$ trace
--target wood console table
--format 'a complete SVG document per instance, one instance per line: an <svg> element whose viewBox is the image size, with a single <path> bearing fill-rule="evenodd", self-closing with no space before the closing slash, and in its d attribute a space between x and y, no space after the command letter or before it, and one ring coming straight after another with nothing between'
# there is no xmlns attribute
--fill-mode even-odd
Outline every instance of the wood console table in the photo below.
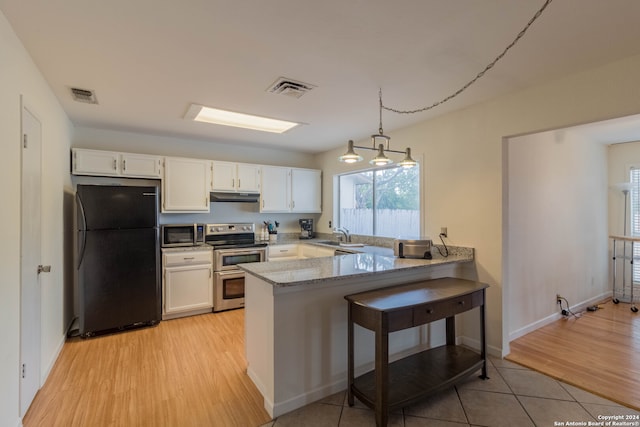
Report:
<svg viewBox="0 0 640 427"><path fill-rule="evenodd" d="M485 323L485 289L489 286L479 282L453 278L442 278L389 287L345 296L348 303L348 404L353 407L355 397L374 410L377 426L386 427L389 411L410 405L435 392L451 386L482 368L481 378L487 378ZM446 345L426 350L388 364L388 333L426 324L444 318L446 319ZM375 332L375 369L354 379L354 323ZM480 318L481 354L455 344L455 315L469 310L479 306Z"/></svg>

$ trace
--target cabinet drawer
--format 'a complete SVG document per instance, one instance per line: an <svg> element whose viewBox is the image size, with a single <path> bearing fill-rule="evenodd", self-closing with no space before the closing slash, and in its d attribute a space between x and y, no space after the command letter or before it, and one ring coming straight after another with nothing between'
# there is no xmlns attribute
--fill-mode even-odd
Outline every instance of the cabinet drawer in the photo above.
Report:
<svg viewBox="0 0 640 427"><path fill-rule="evenodd" d="M268 248L268 258L271 262L271 260L298 259L298 249L297 245L275 245Z"/></svg>
<svg viewBox="0 0 640 427"><path fill-rule="evenodd" d="M435 321L443 318L450 317L468 310L473 306L473 299L472 295L464 295L462 296L432 304L424 305L413 309L413 324L415 326Z"/></svg>
<svg viewBox="0 0 640 427"><path fill-rule="evenodd" d="M164 267L178 266L181 265L204 264L212 264L212 251L179 251L181 252L169 253L165 253L164 255L163 263Z"/></svg>

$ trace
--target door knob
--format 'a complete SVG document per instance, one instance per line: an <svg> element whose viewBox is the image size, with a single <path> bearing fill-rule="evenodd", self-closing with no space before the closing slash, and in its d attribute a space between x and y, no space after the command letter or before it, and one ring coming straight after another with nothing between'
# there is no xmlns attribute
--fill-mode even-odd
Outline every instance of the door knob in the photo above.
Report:
<svg viewBox="0 0 640 427"><path fill-rule="evenodd" d="M45 272L47 273L51 271L51 266L49 265L39 265L37 269L38 274Z"/></svg>

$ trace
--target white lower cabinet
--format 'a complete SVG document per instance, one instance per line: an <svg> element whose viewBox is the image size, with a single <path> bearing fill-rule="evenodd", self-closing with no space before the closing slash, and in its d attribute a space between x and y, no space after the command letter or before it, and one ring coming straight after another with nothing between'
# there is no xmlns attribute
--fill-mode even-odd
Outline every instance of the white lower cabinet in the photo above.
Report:
<svg viewBox="0 0 640 427"><path fill-rule="evenodd" d="M279 244L277 245L269 246L268 251L268 261L287 261L299 259L325 257L334 256L335 249L323 247L311 244Z"/></svg>
<svg viewBox="0 0 640 427"><path fill-rule="evenodd" d="M186 250L174 252L163 250L163 319L167 319L211 312L213 305L213 273L212 250Z"/></svg>

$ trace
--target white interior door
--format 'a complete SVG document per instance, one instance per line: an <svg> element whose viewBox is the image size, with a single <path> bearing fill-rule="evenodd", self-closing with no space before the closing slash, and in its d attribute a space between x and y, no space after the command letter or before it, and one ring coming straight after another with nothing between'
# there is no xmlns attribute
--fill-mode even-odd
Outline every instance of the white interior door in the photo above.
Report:
<svg viewBox="0 0 640 427"><path fill-rule="evenodd" d="M40 341L41 327L41 305L39 280L41 253L41 125L39 121L28 109L22 106L22 166L21 189L21 312L20 335L21 339L20 348L20 417L24 416L40 386L40 359L41 345Z"/></svg>

